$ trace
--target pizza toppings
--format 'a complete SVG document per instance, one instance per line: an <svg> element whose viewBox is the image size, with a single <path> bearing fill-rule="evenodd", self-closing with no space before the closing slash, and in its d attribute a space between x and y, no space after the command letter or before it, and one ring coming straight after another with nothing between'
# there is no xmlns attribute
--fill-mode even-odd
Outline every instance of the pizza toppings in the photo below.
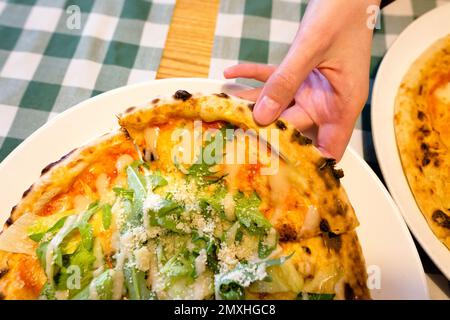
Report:
<svg viewBox="0 0 450 320"><path fill-rule="evenodd" d="M312 177L304 178L297 166L299 162L291 163L283 158L276 172L267 177L261 173L268 165L258 157L257 163L239 163L242 154L246 162L253 153L268 156L272 148L267 146L253 150L249 144L258 140L258 132L248 135L227 121L211 121L200 126L208 132L193 137L200 141L200 150L190 162L170 152L174 143L169 140L175 130L195 127L195 121L175 117L166 121L162 112L154 123L148 123L147 114L141 114L135 119L140 129L127 128L126 139L133 139L139 151L136 153L131 145L121 149L109 148L91 165L84 168L66 187L68 191L59 193L46 202L43 210L25 228L26 241L31 244L30 254L37 257L45 278L38 287L41 299L233 299L283 296L293 300L298 296L314 299L320 296L333 298L338 279L344 279L343 266L337 253L345 245L341 237L331 233L336 230L333 218L325 214L340 200L335 192L323 202L331 207L326 211L320 208L319 195L314 192L315 186ZM316 161L306 161L301 164L333 182L332 190L339 187L334 181L340 177L340 171L334 169L334 163L330 158L318 166ZM273 127L283 133L294 148L313 143L280 120ZM182 105L185 100L195 110L198 98L181 89L175 93L176 105ZM225 105L235 100L224 94L215 95L218 102ZM228 148L243 137L245 152ZM152 108L163 108L166 100L152 102ZM243 117L247 111L244 104L236 109ZM141 111L137 109L128 111L127 117ZM5 292L0 281L0 292ZM229 155L235 158L227 163ZM137 161L138 153L143 157Z"/></svg>

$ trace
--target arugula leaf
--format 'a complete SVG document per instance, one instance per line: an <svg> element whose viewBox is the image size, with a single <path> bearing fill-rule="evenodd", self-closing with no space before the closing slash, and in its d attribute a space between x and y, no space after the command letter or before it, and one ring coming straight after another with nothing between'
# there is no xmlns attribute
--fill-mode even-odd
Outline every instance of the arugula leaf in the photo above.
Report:
<svg viewBox="0 0 450 320"><path fill-rule="evenodd" d="M103 228L106 230L110 228L112 219L112 212L111 210L112 208L110 204L104 204L102 208L102 220Z"/></svg>
<svg viewBox="0 0 450 320"><path fill-rule="evenodd" d="M48 242L43 242L38 246L36 250L36 254L40 263L41 267L45 270L46 266L46 255L47 249L49 242L47 241Z"/></svg>
<svg viewBox="0 0 450 320"><path fill-rule="evenodd" d="M260 237L260 239L258 245L258 257L262 259L264 259L268 257L276 248L278 243L278 235L275 229L276 228L272 228L268 231L267 235Z"/></svg>
<svg viewBox="0 0 450 320"><path fill-rule="evenodd" d="M71 297L72 300L88 300L90 297L90 290L91 290L90 286L95 286L95 290L97 294L97 298L100 300L112 300L113 283L114 285L113 280L110 269L108 269L95 278L76 294Z"/></svg>
<svg viewBox="0 0 450 320"><path fill-rule="evenodd" d="M70 255L66 264L68 267L61 268L60 272L56 281L58 290L62 290L69 289L69 298L76 296L82 289L89 284L93 276L92 271L93 265L95 261L95 257L92 252L88 251L84 246L80 246L74 254ZM76 275L74 275L74 267L78 271ZM74 276L76 277L80 276L80 279L75 279ZM78 285L78 281L72 282L75 280L79 280L79 288Z"/></svg>
<svg viewBox="0 0 450 320"><path fill-rule="evenodd" d="M128 187L134 191L134 196L133 200L131 204L131 211L128 217L127 216L127 221L130 226L137 226L142 224L143 204L147 194L146 181L145 177L139 172L139 162L135 162L127 167L127 175Z"/></svg>
<svg viewBox="0 0 450 320"><path fill-rule="evenodd" d="M208 244L206 248L207 258L207 264L210 269L215 273L219 273L219 264L217 254L218 249L217 245L215 241L211 239Z"/></svg>
<svg viewBox="0 0 450 320"><path fill-rule="evenodd" d="M33 233L29 233L28 235L30 239L36 242L40 242L45 235L48 234L51 236L53 236L61 229L65 222L67 218L67 216L60 218L56 223L47 230L42 232Z"/></svg>
<svg viewBox="0 0 450 320"><path fill-rule="evenodd" d="M178 233L182 233L184 232L176 227L180 221L180 216L184 209L180 204L167 198L165 199L161 199L158 205L159 209L157 211L149 210L148 214L150 218L150 225L155 226L160 226L171 231Z"/></svg>
<svg viewBox="0 0 450 320"><path fill-rule="evenodd" d="M134 197L134 191L132 190L118 187L114 187L113 190L117 196L127 200L132 201Z"/></svg>
<svg viewBox="0 0 450 320"><path fill-rule="evenodd" d="M159 172L146 176L147 181L149 188L149 189L154 190L159 187L166 186L168 183L166 179L159 173L161 172Z"/></svg>
<svg viewBox="0 0 450 320"><path fill-rule="evenodd" d="M220 295L223 300L244 300L245 296L244 287L240 285L236 282L227 282L220 285L219 291Z"/></svg>
<svg viewBox="0 0 450 320"><path fill-rule="evenodd" d="M192 164L187 173L188 177L195 178L199 184L212 183L216 183L224 177L219 177L214 174L210 169L215 165L219 163L223 157L225 145L228 138L226 129L230 127L224 126L216 132L214 136L209 136L208 139L202 147L200 151L201 155L201 163L199 159L196 163ZM216 154L216 150L220 150L220 154ZM213 161L206 161L206 159L210 159Z"/></svg>
<svg viewBox="0 0 450 320"><path fill-rule="evenodd" d="M83 221L79 223L78 228L79 231L81 236L81 243L85 248L88 251L92 249L93 243L93 229L91 225L88 223Z"/></svg>
<svg viewBox="0 0 450 320"><path fill-rule="evenodd" d="M39 295L39 299L42 300L56 300L55 292L55 288L47 281L42 288Z"/></svg>
<svg viewBox="0 0 450 320"><path fill-rule="evenodd" d="M145 272L138 270L134 267L130 266L127 263L124 268L124 272L125 282L128 292L128 298L131 300L148 300L152 298L152 293L148 287L147 288L147 283L145 277Z"/></svg>
<svg viewBox="0 0 450 320"><path fill-rule="evenodd" d="M250 233L255 234L266 234L270 229L272 227L270 223L259 210L259 206L261 201L255 192L248 197L246 197L241 191L235 195L234 199L236 205L235 209L235 213L238 220Z"/></svg>
<svg viewBox="0 0 450 320"><path fill-rule="evenodd" d="M333 300L335 296L335 294L333 293L304 293L300 292L297 296L296 300Z"/></svg>
<svg viewBox="0 0 450 320"><path fill-rule="evenodd" d="M185 277L191 278L193 280L195 276L195 257L186 250L183 250L168 260L165 265L161 268L160 272L172 280L180 278Z"/></svg>
<svg viewBox="0 0 450 320"><path fill-rule="evenodd" d="M206 218L211 216L210 208L223 219L227 219L224 210L223 201L227 193L226 187L222 184L217 184L216 188L212 194L199 200L200 204L199 203L201 211L202 209L202 213Z"/></svg>

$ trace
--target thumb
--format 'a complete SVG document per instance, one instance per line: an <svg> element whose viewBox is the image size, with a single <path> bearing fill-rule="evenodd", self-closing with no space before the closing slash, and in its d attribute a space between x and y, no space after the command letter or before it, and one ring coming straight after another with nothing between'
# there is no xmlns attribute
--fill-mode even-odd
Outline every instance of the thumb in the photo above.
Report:
<svg viewBox="0 0 450 320"><path fill-rule="evenodd" d="M267 125L277 119L283 111L290 105L294 98L297 91L302 83L315 66L312 57L308 57L309 54L304 54L305 49L300 50L299 46L295 42L279 67L274 71L265 84L259 97L255 104L254 113L254 117L255 121L262 125Z"/></svg>

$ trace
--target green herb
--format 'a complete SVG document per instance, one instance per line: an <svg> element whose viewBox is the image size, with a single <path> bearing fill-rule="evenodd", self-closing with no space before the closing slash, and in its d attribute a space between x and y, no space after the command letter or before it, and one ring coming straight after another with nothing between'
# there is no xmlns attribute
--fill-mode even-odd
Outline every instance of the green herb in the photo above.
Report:
<svg viewBox="0 0 450 320"><path fill-rule="evenodd" d="M227 283L224 283L220 285L219 291L220 295L223 300L244 300L245 298L245 294L244 289L242 286L235 282L231 282Z"/></svg>
<svg viewBox="0 0 450 320"><path fill-rule="evenodd" d="M207 260L207 264L210 269L215 273L219 272L219 266L217 254L218 248L216 243L214 240L210 240L206 248Z"/></svg>
<svg viewBox="0 0 450 320"><path fill-rule="evenodd" d="M134 191L132 190L118 187L114 187L113 190L117 196L122 198L125 199L132 201L134 197Z"/></svg>
<svg viewBox="0 0 450 320"><path fill-rule="evenodd" d="M103 227L105 230L109 229L111 225L112 217L111 205L107 204L104 204L102 208L102 221Z"/></svg>
<svg viewBox="0 0 450 320"><path fill-rule="evenodd" d="M172 280L185 277L189 278L193 280L195 276L195 257L186 250L182 250L182 251L168 260L161 270L163 274Z"/></svg>
<svg viewBox="0 0 450 320"><path fill-rule="evenodd" d="M147 284L145 276L145 272L143 272L134 267L130 266L127 263L124 268L124 273L126 288L127 286L128 298L131 300L148 300L152 298L152 293L147 286Z"/></svg>
<svg viewBox="0 0 450 320"><path fill-rule="evenodd" d="M91 286L95 286L96 295L99 300L112 300L113 283L113 279L111 275L111 270L108 269L95 278L81 290L76 294L69 298L73 300L86 300L90 298Z"/></svg>
<svg viewBox="0 0 450 320"><path fill-rule="evenodd" d="M47 230L43 232L29 234L29 238L34 241L37 242L41 241L44 236L44 235L49 234L49 236L53 236L61 229L65 222L67 218L67 216L60 219L52 226Z"/></svg>
<svg viewBox="0 0 450 320"><path fill-rule="evenodd" d="M238 220L250 233L255 234L266 234L268 230L272 227L270 223L259 210L259 208L261 201L256 193L252 193L249 197L245 197L245 196L241 191L235 195L234 199L236 205L235 209L235 213Z"/></svg>
<svg viewBox="0 0 450 320"><path fill-rule="evenodd" d="M224 177L222 176L218 176L209 169L220 162L224 153L224 149L227 139L232 138L231 136L227 138L227 131L226 133L227 126L224 126L216 132L214 136L211 135L207 137L207 141L206 142L199 151L201 156L197 162L191 165L191 166L188 170L188 176L196 179L199 184L205 184L216 183Z"/></svg>
<svg viewBox="0 0 450 320"><path fill-rule="evenodd" d="M80 246L73 254L69 256L67 263L64 264L68 267L62 267L60 271L56 280L57 285L56 286L58 290L62 290L69 289L69 298L76 296L83 288L89 284L93 277L92 270L93 265L95 261L95 257L91 251L87 250L84 246Z"/></svg>
<svg viewBox="0 0 450 320"><path fill-rule="evenodd" d="M147 182L149 186L152 190L154 190L159 187L166 186L168 183L166 179L159 173L161 172L159 172L146 176Z"/></svg>
<svg viewBox="0 0 450 320"><path fill-rule="evenodd" d="M146 197L147 193L146 180L144 176L139 172L140 162L136 162L126 167L127 175L128 187L133 190L134 194L133 200L131 204L131 210L127 218L127 222L129 226L137 226L142 225L143 203Z"/></svg>
<svg viewBox="0 0 450 320"><path fill-rule="evenodd" d="M264 259L268 257L276 248L278 243L278 235L275 229L271 228L268 232L267 235L261 236L258 245L258 254L259 258Z"/></svg>
<svg viewBox="0 0 450 320"><path fill-rule="evenodd" d="M39 297L40 300L56 300L55 291L54 287L48 282L46 282L41 290Z"/></svg>

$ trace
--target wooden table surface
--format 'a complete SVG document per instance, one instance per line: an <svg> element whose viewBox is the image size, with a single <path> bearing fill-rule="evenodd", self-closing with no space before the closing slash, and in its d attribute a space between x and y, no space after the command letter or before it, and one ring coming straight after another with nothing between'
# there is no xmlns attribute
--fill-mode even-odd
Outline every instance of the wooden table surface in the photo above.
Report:
<svg viewBox="0 0 450 320"><path fill-rule="evenodd" d="M156 77L158 79L176 77L207 77L209 72L209 68L214 38L214 34L219 5L219 0L177 0L174 11L161 61Z"/></svg>

